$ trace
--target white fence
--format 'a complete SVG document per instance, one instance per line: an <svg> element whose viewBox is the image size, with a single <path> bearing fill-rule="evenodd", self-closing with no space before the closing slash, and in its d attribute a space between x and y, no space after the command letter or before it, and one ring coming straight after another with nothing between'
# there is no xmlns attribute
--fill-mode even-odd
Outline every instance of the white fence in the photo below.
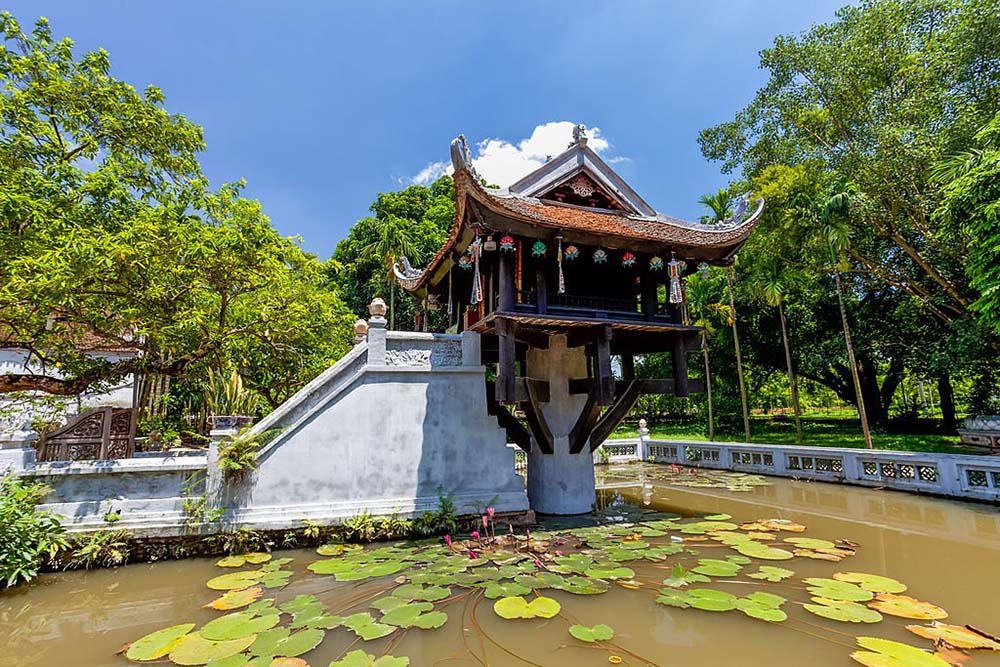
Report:
<svg viewBox="0 0 1000 667"><path fill-rule="evenodd" d="M699 441L675 441L638 438L623 440L608 440L601 446L612 454L610 461L651 460L657 462L859 485L888 488L979 500L1000 501L1000 457L879 450L806 447Z"/></svg>

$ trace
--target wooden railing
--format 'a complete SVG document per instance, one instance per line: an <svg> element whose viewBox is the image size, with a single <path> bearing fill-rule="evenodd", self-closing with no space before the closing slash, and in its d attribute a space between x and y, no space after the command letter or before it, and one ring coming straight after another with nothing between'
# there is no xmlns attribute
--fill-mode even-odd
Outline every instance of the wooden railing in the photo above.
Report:
<svg viewBox="0 0 1000 667"><path fill-rule="evenodd" d="M135 410L128 408L115 408L108 407L95 409L77 416L60 429L43 436L38 445L37 460L41 462L53 461L101 460L132 458L135 452Z"/></svg>

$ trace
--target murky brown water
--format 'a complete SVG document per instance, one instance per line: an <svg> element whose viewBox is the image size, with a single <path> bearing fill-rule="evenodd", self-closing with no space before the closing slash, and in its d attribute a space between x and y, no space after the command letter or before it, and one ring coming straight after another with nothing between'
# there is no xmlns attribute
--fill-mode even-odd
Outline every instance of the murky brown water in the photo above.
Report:
<svg viewBox="0 0 1000 667"><path fill-rule="evenodd" d="M628 590L614 586L605 595L579 596L551 590L544 593L562 603L564 616L545 621L503 621L492 614L492 600L482 600L475 609L462 601L447 609L451 620L439 630L409 632L397 643L392 637L354 645L378 656L392 641L391 653L411 658L411 665L607 665L610 654L621 655L624 665L653 664L665 666L796 665L849 667L857 635L883 637L925 647L930 644L905 631L906 620L890 617L875 625L839 623L812 616L795 604L786 604L789 620L780 624L765 623L737 613L714 613L655 604L655 589ZM935 603L950 612L949 621L1000 633L1000 511L994 507L818 483L775 479L748 492L678 487L646 478L646 472L660 470L643 465L607 468L600 476L613 488L602 493L602 500L613 507L624 502L683 514L728 513L737 521L779 517L806 525L808 537L852 540L860 545L857 555L839 564L800 558L772 564L795 570L795 578L762 589L804 601L798 580L810 576L827 577L840 570L889 575L909 585L908 595ZM0 593L0 666L122 666L130 663L114 653L120 646L156 629L183 622L204 623L220 614L201 607L217 595L205 587L206 580L220 573L212 558L93 571L46 575L33 585ZM317 593L334 613L378 587L374 582L342 583L304 571L305 565L318 559L313 551L299 550L280 554L295 558L292 584L277 594L283 599L302 593ZM569 637L567 617L587 625L607 623L617 631L614 643L628 651L590 647ZM353 637L343 628L328 632L324 644L304 656L313 667L325 667L351 646ZM665 565L639 561L630 564L640 580L657 581L669 575ZM1000 653L975 652L967 666L1000 667ZM738 584L712 585L742 595ZM476 661L464 647L485 658Z"/></svg>

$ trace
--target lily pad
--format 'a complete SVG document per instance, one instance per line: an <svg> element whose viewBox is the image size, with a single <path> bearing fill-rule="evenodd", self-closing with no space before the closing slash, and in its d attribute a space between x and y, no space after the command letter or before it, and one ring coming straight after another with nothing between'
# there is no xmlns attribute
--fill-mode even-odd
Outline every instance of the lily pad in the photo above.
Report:
<svg viewBox="0 0 1000 667"><path fill-rule="evenodd" d="M207 608L212 608L221 611L227 611L247 606L258 600L263 595L263 588L256 586L247 588L234 590L228 592L204 606Z"/></svg>
<svg viewBox="0 0 1000 667"><path fill-rule="evenodd" d="M947 618L948 614L945 610L930 603L918 600L909 596L885 593L879 593L875 600L869 603L870 607L886 614L903 618L925 620L939 620Z"/></svg>
<svg viewBox="0 0 1000 667"><path fill-rule="evenodd" d="M304 654L314 649L322 643L326 633L322 629L307 628L291 634L288 628L280 627L259 635L257 640L250 648L250 653L257 656L266 658L281 657L296 657Z"/></svg>
<svg viewBox="0 0 1000 667"><path fill-rule="evenodd" d="M727 577L736 576L742 568L742 565L725 560L711 559L700 559L697 567L693 568L693 572L711 577Z"/></svg>
<svg viewBox="0 0 1000 667"><path fill-rule="evenodd" d="M912 646L885 639L869 637L859 637L856 642L868 651L856 651L851 654L852 659L868 667L950 667L948 662L937 656Z"/></svg>
<svg viewBox="0 0 1000 667"><path fill-rule="evenodd" d="M388 635L397 630L395 626L376 622L374 618L368 613L362 612L350 616L344 619L344 626L349 628L358 636L367 641L377 639Z"/></svg>
<svg viewBox="0 0 1000 667"><path fill-rule="evenodd" d="M632 569L624 567L613 567L593 566L585 571L584 575L597 579L609 579L613 580L622 579L631 579L636 575Z"/></svg>
<svg viewBox="0 0 1000 667"><path fill-rule="evenodd" d="M807 590L814 596L835 600L857 602L863 602L873 599L873 594L869 591L865 590L852 583L824 578L807 578L803 580L808 586Z"/></svg>
<svg viewBox="0 0 1000 667"><path fill-rule="evenodd" d="M716 531L730 531L738 529L738 525L722 521L715 521L705 520L681 525L680 532L692 535L699 535L709 533Z"/></svg>
<svg viewBox="0 0 1000 667"><path fill-rule="evenodd" d="M398 587L392 591L391 595L408 601L417 600L432 602L442 600L447 598L452 594L449 588L438 586L429 586L425 587L417 584L408 584Z"/></svg>
<svg viewBox="0 0 1000 667"><path fill-rule="evenodd" d="M210 579L206 584L211 590L230 590L246 588L255 585L264 577L265 573L258 570L244 570L221 575Z"/></svg>
<svg viewBox="0 0 1000 667"><path fill-rule="evenodd" d="M734 545L733 548L739 553L747 557L766 560L786 560L794 558L794 554L786 550L775 547L771 547L756 541L749 541L747 542Z"/></svg>
<svg viewBox="0 0 1000 667"><path fill-rule="evenodd" d="M708 583L711 581L709 577L689 571L681 565L677 564L673 566L671 576L663 580L663 585L673 588L680 588L695 583Z"/></svg>
<svg viewBox="0 0 1000 667"><path fill-rule="evenodd" d="M215 641L233 640L263 632L277 625L280 619L279 614L271 614L258 616L252 612L247 611L233 613L214 619L203 626L199 632L204 639Z"/></svg>
<svg viewBox="0 0 1000 667"><path fill-rule="evenodd" d="M483 587L485 587L485 597L492 599L530 594L533 589L515 582L490 582Z"/></svg>
<svg viewBox="0 0 1000 667"><path fill-rule="evenodd" d="M709 589L692 589L687 592L687 600L689 605L694 608L707 611L720 612L729 611L735 609L737 604L737 597L727 592Z"/></svg>
<svg viewBox="0 0 1000 667"><path fill-rule="evenodd" d="M442 612L432 612L434 604L423 602L421 603L410 603L389 611L383 615L381 622L403 628L416 627L424 629L430 629L441 627L447 620L447 615Z"/></svg>
<svg viewBox="0 0 1000 667"><path fill-rule="evenodd" d="M533 599L530 603L520 596L514 596L499 599L494 604L494 612L499 616L506 619L552 618L559 613L561 606L555 599L539 596Z"/></svg>
<svg viewBox="0 0 1000 667"><path fill-rule="evenodd" d="M608 641L614 637L614 630L609 626L604 624L600 624L590 627L576 624L569 627L569 633L577 639L586 642Z"/></svg>
<svg viewBox="0 0 1000 667"><path fill-rule="evenodd" d="M906 625L907 629L917 635L935 642L941 642L958 649L984 649L996 651L1000 650L1000 643L994 638L977 631L973 628L939 623L934 623L928 626Z"/></svg>
<svg viewBox="0 0 1000 667"><path fill-rule="evenodd" d="M879 623L883 617L876 611L856 602L843 601L820 597L812 598L813 603L807 603L803 605L806 610L815 615L841 622L864 623Z"/></svg>
<svg viewBox="0 0 1000 667"><path fill-rule="evenodd" d="M272 557L269 553L255 552L238 555L228 556L218 561L216 565L222 567L241 567L246 564L260 564L269 561Z"/></svg>
<svg viewBox="0 0 1000 667"><path fill-rule="evenodd" d="M256 639L255 635L230 640L218 641L209 640L203 637L198 632L187 635L173 647L169 654L169 660L178 665L204 665L214 660L218 660L238 654L248 648Z"/></svg>
<svg viewBox="0 0 1000 667"><path fill-rule="evenodd" d="M181 624L162 629L146 635L132 643L128 648L125 654L129 660L138 661L148 661L157 660L165 656L196 626L193 622L188 624Z"/></svg>
<svg viewBox="0 0 1000 667"><path fill-rule="evenodd" d="M887 593L896 594L901 593L907 590L906 585L894 579L879 575L851 572L845 573L836 573L832 575L833 579L857 584L862 588L877 593Z"/></svg>
<svg viewBox="0 0 1000 667"><path fill-rule="evenodd" d="M361 545L347 544L334 543L322 545L316 549L316 554L323 556L339 556L349 552L361 550L362 549Z"/></svg>
<svg viewBox="0 0 1000 667"><path fill-rule="evenodd" d="M779 608L787 601L784 597L764 592L755 592L745 597L737 600L736 608L749 617L770 622L782 622L787 620L787 614Z"/></svg>
<svg viewBox="0 0 1000 667"><path fill-rule="evenodd" d="M408 657L404 657L382 656L378 658L361 650L355 650L345 655L342 659L330 663L329 667L408 667L410 662Z"/></svg>
<svg viewBox="0 0 1000 667"><path fill-rule="evenodd" d="M779 582L795 575L794 571L778 567L764 565L759 567L758 572L752 573L748 575L751 579L763 580L771 582Z"/></svg>

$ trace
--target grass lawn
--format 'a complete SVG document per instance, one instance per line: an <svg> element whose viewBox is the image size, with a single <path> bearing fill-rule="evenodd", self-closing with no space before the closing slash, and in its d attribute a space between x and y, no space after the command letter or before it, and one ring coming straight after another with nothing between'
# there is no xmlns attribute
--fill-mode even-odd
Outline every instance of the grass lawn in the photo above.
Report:
<svg viewBox="0 0 1000 667"><path fill-rule="evenodd" d="M864 448L865 444L859 423L852 420L831 421L807 417L803 418L804 445L811 446ZM924 434L904 434L872 432L873 448L880 449L950 453L982 453L960 447L958 435ZM795 427L792 421L776 421L769 417L751 417L752 442L767 444L795 445ZM676 424L665 423L650 425L651 437L655 439L676 439L707 440L707 427L702 424ZM743 431L721 430L717 428L715 435L716 441L739 442L744 440ZM638 434L635 426L624 425L612 434L611 438L635 438Z"/></svg>

